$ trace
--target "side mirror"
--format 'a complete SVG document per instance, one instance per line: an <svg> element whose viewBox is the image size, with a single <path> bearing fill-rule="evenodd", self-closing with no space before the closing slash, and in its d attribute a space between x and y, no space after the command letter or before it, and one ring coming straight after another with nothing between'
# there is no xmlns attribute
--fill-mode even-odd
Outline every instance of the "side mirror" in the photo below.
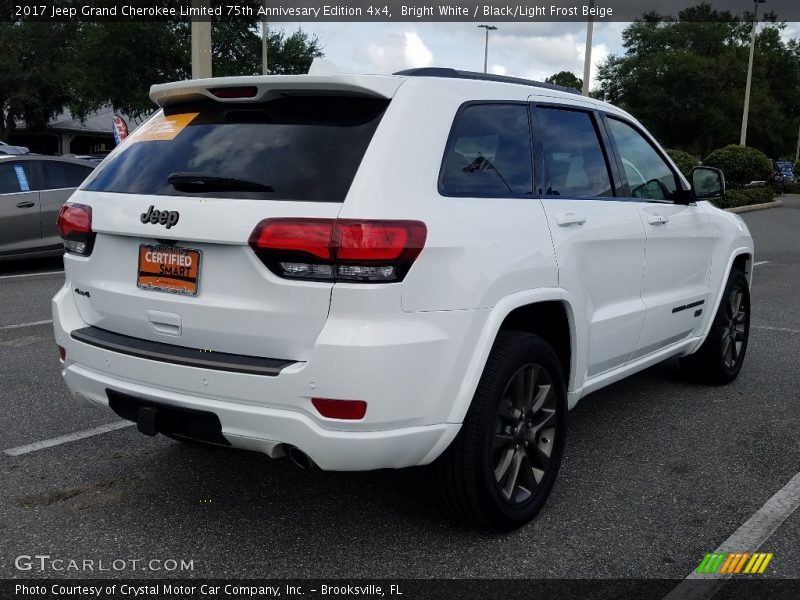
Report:
<svg viewBox="0 0 800 600"><path fill-rule="evenodd" d="M716 168L700 166L693 169L690 174L691 188L692 197L696 200L720 200L724 199L725 191L725 179L722 171Z"/></svg>

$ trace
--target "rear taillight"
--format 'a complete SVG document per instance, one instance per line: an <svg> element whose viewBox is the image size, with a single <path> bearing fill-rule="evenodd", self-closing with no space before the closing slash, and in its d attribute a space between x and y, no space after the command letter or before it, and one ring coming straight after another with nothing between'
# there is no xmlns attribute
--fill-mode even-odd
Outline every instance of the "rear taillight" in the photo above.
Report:
<svg viewBox="0 0 800 600"><path fill-rule="evenodd" d="M268 268L281 277L320 281L351 281L381 283L402 281L423 248L427 237L427 230L424 223L417 221L286 218L274 218L261 221L250 236L249 244Z"/></svg>
<svg viewBox="0 0 800 600"><path fill-rule="evenodd" d="M60 210L57 223L58 229L66 250L71 253L87 257L92 251L96 235L92 230L92 210L90 206L67 202Z"/></svg>

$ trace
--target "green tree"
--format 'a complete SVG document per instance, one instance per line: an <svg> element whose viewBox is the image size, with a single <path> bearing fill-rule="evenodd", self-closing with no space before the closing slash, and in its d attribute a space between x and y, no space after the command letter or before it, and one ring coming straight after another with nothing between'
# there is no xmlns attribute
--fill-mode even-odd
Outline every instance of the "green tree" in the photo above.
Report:
<svg viewBox="0 0 800 600"><path fill-rule="evenodd" d="M0 139L7 140L15 129L17 120L21 120L31 127L43 127L69 103L74 93L74 79L79 67L70 60L74 55L78 29L75 24L38 22L28 23L1 22L0 27L0 91Z"/></svg>
<svg viewBox="0 0 800 600"><path fill-rule="evenodd" d="M693 155L683 151L674 149L667 149L666 152L684 175L688 177L693 169L699 165L699 161Z"/></svg>
<svg viewBox="0 0 800 600"><path fill-rule="evenodd" d="M721 169L725 175L726 180L734 185L740 185L759 180L767 180L772 171L772 164L765 154L756 149L732 144L716 150L708 155L704 161L705 165Z"/></svg>
<svg viewBox="0 0 800 600"><path fill-rule="evenodd" d="M150 85L191 78L191 50L190 24L187 20L175 19L160 22L0 22L0 118L0 139L7 140L13 132L16 121L21 120L31 129L41 129L66 107L80 118L104 106L111 106L117 111L139 117L153 111L153 105L149 97ZM261 39L255 22L223 19L213 23L212 35L213 71L215 76L261 74ZM324 55L319 40L300 29L289 34L277 29L269 32L268 45L270 74L306 74L313 58Z"/></svg>
<svg viewBox="0 0 800 600"><path fill-rule="evenodd" d="M611 55L598 69L601 97L632 112L667 146L684 148L694 154L706 155L713 149L739 140L750 39L752 15L736 16L728 11L719 11L704 3L679 12L677 19L649 12L623 31L624 55ZM791 150L795 132L785 125L800 118L800 49L796 40L785 43L780 36L783 24L775 23L773 15L767 15L758 35L752 87L748 135L748 143L772 156L784 155Z"/></svg>
<svg viewBox="0 0 800 600"><path fill-rule="evenodd" d="M573 88L580 91L583 87L583 80L579 78L569 71L561 71L545 79L545 83L555 84L564 87Z"/></svg>
<svg viewBox="0 0 800 600"><path fill-rule="evenodd" d="M214 23L212 35L213 53L213 71L215 76L244 75L257 75L262 73L261 44L260 34L254 26L244 27L237 21L224 20ZM282 30L268 30L268 68L270 74L306 74L314 58L323 56L323 50L319 39L300 29L288 35Z"/></svg>

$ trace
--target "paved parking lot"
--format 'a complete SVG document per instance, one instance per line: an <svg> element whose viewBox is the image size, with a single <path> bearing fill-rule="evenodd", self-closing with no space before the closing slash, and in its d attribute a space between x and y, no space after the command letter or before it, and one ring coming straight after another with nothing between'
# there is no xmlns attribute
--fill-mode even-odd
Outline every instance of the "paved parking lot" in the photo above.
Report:
<svg viewBox="0 0 800 600"><path fill-rule="evenodd" d="M566 455L559 480L546 507L532 524L505 537L479 534L445 518L436 510L424 469L350 474L298 471L285 460L274 461L256 454L191 447L163 438L147 438L129 427L14 456L0 453L0 577L41 576L36 570L18 571L13 564L18 555L49 554L63 559L192 560L194 577L462 577L683 578L800 472L800 198L787 198L785 207L743 214L756 240L756 259L751 343L740 379L727 387L711 388L683 381L673 360L585 398L570 415ZM114 415L76 407L62 383L50 323L49 299L64 281L57 261L0 266L0 451L119 421ZM800 511L793 513L760 547L775 554L768 575L800 578ZM187 576L186 572L126 570L119 574L130 577ZM87 576L83 573L50 571L46 575Z"/></svg>

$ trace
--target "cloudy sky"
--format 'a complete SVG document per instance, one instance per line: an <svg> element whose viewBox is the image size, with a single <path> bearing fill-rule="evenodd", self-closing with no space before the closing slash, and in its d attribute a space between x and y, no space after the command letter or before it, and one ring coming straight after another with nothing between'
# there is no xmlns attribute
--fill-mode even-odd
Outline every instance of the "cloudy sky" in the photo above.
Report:
<svg viewBox="0 0 800 600"><path fill-rule="evenodd" d="M344 72L377 73L384 74L411 67L437 66L482 72L485 32L473 23L303 23L303 29L318 36L324 48L326 58L336 64ZM489 72L540 80L562 70L569 70L582 78L586 33L586 23L540 22L536 23L497 23L498 30L490 32L489 55ZM618 22L596 23L594 28L592 61L594 67L610 53L621 53L621 33L627 24ZM785 33L787 37L800 37L800 23L790 23ZM300 24L285 23L274 25L289 31L295 30ZM595 88L596 68L592 68L592 83Z"/></svg>

